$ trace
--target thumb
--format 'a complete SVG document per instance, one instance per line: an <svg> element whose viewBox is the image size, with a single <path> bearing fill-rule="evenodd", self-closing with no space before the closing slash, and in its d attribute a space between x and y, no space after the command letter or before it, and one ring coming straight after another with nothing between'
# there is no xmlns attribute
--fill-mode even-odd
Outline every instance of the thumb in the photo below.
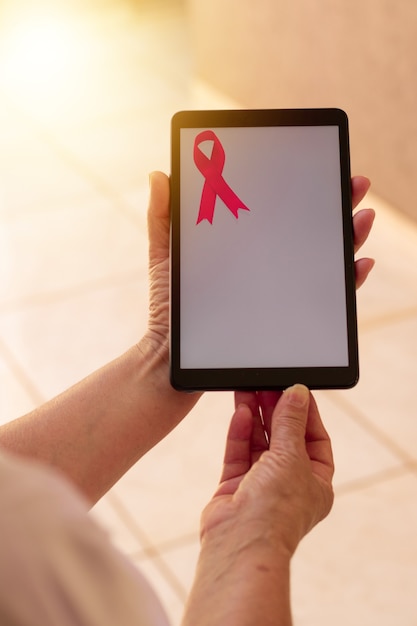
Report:
<svg viewBox="0 0 417 626"><path fill-rule="evenodd" d="M301 446L305 447L305 438L306 428L310 398L310 392L304 385L296 384L286 390L279 400L275 408L272 416L270 449L275 451Z"/></svg>
<svg viewBox="0 0 417 626"><path fill-rule="evenodd" d="M169 232L170 228L169 221L169 208L170 194L169 179L163 172L152 172L149 177L150 191L150 195L148 209L148 221L149 251L151 259L157 261L166 257L168 252L169 244Z"/></svg>

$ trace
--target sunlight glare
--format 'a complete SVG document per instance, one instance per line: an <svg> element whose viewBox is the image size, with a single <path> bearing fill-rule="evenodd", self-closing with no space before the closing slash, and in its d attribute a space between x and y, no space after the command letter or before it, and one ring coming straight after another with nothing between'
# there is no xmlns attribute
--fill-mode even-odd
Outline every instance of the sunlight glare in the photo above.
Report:
<svg viewBox="0 0 417 626"><path fill-rule="evenodd" d="M50 89L56 90L62 87L82 66L82 44L77 27L76 21L66 14L29 14L20 15L7 29L2 38L0 61L0 78L2 87L28 97L39 95L39 91L46 95Z"/></svg>

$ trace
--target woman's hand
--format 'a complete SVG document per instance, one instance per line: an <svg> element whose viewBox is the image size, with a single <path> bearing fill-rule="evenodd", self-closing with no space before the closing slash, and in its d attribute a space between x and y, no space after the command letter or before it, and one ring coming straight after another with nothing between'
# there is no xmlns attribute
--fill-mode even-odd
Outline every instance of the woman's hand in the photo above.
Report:
<svg viewBox="0 0 417 626"><path fill-rule="evenodd" d="M247 402L238 404L232 419L227 439L223 471L219 488L203 512L201 520L202 546L195 579L185 611L183 626L225 624L229 626L251 626L258 623L267 626L288 626L292 625L290 601L290 560L301 538L330 511L333 500L332 480L333 464L330 440L324 428L314 400L306 387L296 384L283 394L247 394L238 398ZM270 421L270 440L268 445L258 419L258 402L263 404L262 412Z"/></svg>
<svg viewBox="0 0 417 626"><path fill-rule="evenodd" d="M282 394L263 394L248 393L237 400L247 400L238 404L232 419L227 439L223 471L219 487L211 501L202 513L202 542L220 532L225 538L229 532L235 543L241 539L242 546L259 545L263 542L270 543L270 547L291 557L303 536L329 513L333 502L332 479L334 469L330 439L323 425L314 398L303 385L295 385ZM265 428L270 434L261 433L258 411L253 412L258 400L264 404ZM274 398L278 400L273 407Z"/></svg>

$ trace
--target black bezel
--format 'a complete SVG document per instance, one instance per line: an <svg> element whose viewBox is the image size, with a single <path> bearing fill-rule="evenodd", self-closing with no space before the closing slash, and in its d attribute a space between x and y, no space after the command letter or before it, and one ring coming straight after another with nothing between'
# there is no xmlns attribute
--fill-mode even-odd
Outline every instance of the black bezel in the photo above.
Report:
<svg viewBox="0 0 417 626"><path fill-rule="evenodd" d="M340 388L351 388L358 382L359 374L353 237L348 119L345 112L336 108L321 109L218 110L202 111L180 111L173 116L171 127L171 247L170 276L171 280L170 303L170 373L172 386L177 389L187 391L220 390L235 390L239 389L254 390L284 389L296 383L303 383L311 389ZM348 363L347 367L324 367L193 369L181 369L180 364L180 177L180 128L246 127L267 126L307 126L337 125L339 129L340 161L344 243L346 304L347 308Z"/></svg>

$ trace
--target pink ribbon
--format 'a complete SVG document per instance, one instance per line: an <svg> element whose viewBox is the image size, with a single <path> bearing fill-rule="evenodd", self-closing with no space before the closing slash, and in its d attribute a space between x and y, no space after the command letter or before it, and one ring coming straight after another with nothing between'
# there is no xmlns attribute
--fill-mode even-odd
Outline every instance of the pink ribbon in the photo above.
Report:
<svg viewBox="0 0 417 626"><path fill-rule="evenodd" d="M212 225L214 214L216 196L219 196L224 203L236 218L238 218L238 210L241 209L251 211L240 199L223 178L222 173L225 161L225 153L222 144L214 132L210 130L205 130L196 136L194 144L194 161L197 167L205 179L201 197L200 206L197 222L197 224L206 218ZM213 140L213 147L210 159L203 153L199 147L200 143L208 140Z"/></svg>

